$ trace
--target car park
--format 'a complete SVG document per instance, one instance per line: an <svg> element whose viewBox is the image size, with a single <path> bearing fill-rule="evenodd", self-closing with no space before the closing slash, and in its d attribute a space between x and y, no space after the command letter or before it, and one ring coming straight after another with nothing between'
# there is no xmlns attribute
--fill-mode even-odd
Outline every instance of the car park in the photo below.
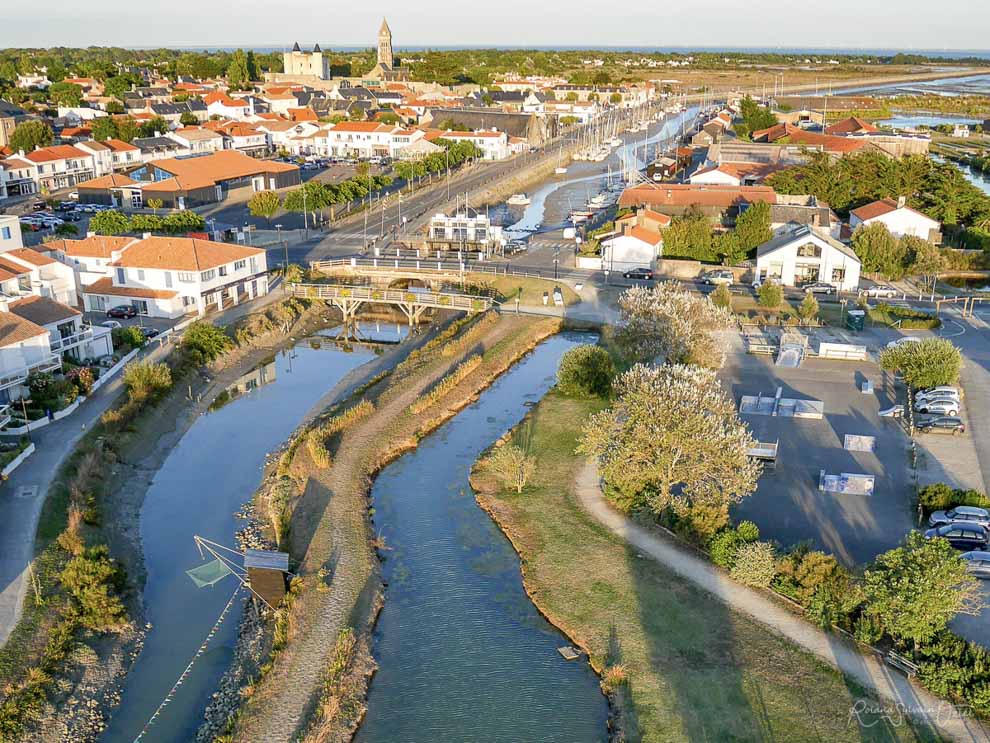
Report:
<svg viewBox="0 0 990 743"><path fill-rule="evenodd" d="M808 284L803 287L805 293L821 293L829 295L837 291L834 285L824 282L813 282L815 283Z"/></svg>
<svg viewBox="0 0 990 743"><path fill-rule="evenodd" d="M959 556L966 564L966 569L969 574L981 579L990 579L990 551L970 551Z"/></svg>
<svg viewBox="0 0 990 743"><path fill-rule="evenodd" d="M702 282L709 285L720 285L718 284L731 285L734 281L734 277L731 271L727 270L711 270L702 275Z"/></svg>
<svg viewBox="0 0 990 743"><path fill-rule="evenodd" d="M954 417L958 415L960 407L959 401L949 398L941 398L943 399L924 400L915 404L914 409L916 412L925 413L942 416L947 416Z"/></svg>
<svg viewBox="0 0 990 743"><path fill-rule="evenodd" d="M970 506L957 506L951 509L936 511L929 516L929 526L936 527L951 523L973 523L981 526L985 529L990 529L990 511L982 508Z"/></svg>
<svg viewBox="0 0 990 743"><path fill-rule="evenodd" d="M894 298L898 296L899 292L892 286L879 284L876 284L863 290L861 293L867 297L882 298Z"/></svg>
<svg viewBox="0 0 990 743"><path fill-rule="evenodd" d="M653 271L649 268L638 268L632 269L623 273L623 277L627 279L642 280L653 280Z"/></svg>
<svg viewBox="0 0 990 743"><path fill-rule="evenodd" d="M945 416L927 416L916 420L916 429L921 433L930 433L954 435L959 435L965 432L966 428L964 423L959 417Z"/></svg>
<svg viewBox="0 0 990 743"><path fill-rule="evenodd" d="M927 530L924 534L927 539L944 538L956 549L967 551L979 550L984 551L990 546L990 536L984 528L976 524L962 523L952 523Z"/></svg>
<svg viewBox="0 0 990 743"><path fill-rule="evenodd" d="M137 316L137 309L132 305L118 305L107 310L106 315L113 318L132 318Z"/></svg>

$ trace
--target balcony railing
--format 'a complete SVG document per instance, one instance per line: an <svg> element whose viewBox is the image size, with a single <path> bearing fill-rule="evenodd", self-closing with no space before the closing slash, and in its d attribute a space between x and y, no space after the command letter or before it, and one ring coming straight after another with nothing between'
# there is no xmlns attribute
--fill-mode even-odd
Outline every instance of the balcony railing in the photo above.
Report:
<svg viewBox="0 0 990 743"><path fill-rule="evenodd" d="M0 374L0 390L8 388L25 382L30 374L34 372L44 372L53 371L61 368L62 364L61 356L53 354L42 361Z"/></svg>
<svg viewBox="0 0 990 743"><path fill-rule="evenodd" d="M50 347L53 352L63 352L93 339L94 333L92 326L85 326L80 332L64 337L50 337Z"/></svg>

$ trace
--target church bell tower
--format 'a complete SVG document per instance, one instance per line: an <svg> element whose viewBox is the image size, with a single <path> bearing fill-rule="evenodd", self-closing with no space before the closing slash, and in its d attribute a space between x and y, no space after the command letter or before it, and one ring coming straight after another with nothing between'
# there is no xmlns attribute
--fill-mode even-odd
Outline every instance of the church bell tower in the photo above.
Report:
<svg viewBox="0 0 990 743"><path fill-rule="evenodd" d="M386 20L383 18L378 37L378 41L377 62L387 69L391 69L393 65L392 36L391 32Z"/></svg>

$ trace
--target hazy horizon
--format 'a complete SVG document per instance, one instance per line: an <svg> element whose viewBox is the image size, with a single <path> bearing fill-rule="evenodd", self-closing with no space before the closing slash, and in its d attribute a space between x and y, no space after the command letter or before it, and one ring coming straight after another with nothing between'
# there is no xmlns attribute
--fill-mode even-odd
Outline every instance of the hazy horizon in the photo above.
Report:
<svg viewBox="0 0 990 743"><path fill-rule="evenodd" d="M585 8L551 1L536 7L527 0L506 0L490 18L465 15L460 24L447 5L410 5L389 0L348 14L346 38L342 39L340 13L299 0L283 0L276 11L263 0L242 0L233 16L229 7L203 4L194 0L174 0L159 9L138 10L122 0L91 0L85 3L52 0L39 11L22 2L5 10L5 22L0 28L0 48L113 46L133 48L288 48L296 41L311 45L317 42L326 48L372 47L383 15L388 17L396 48L529 48L668 48L729 51L754 48L957 52L989 52L990 16L981 0L965 0L936 9L921 0L905 0L890 10L852 0L835 0L827 6L804 6L800 13L781 14L778 4L759 0L744 6L730 0L712 0L700 17L695 6L640 8L635 11L588 3Z"/></svg>

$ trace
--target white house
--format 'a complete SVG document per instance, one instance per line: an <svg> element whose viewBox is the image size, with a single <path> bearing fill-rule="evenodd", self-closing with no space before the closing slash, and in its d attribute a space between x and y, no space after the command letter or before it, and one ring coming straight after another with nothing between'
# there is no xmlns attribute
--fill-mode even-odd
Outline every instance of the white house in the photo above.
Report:
<svg viewBox="0 0 990 743"><path fill-rule="evenodd" d="M336 156L342 156L364 158L394 156L394 135L401 130L399 126L370 121L355 122L345 121L338 123L326 132L327 148Z"/></svg>
<svg viewBox="0 0 990 743"><path fill-rule="evenodd" d="M19 223L15 216L0 215L0 292L9 299L34 295L73 305L77 303L73 271L45 254L23 246Z"/></svg>
<svg viewBox="0 0 990 743"><path fill-rule="evenodd" d="M765 178L780 168L762 163L723 163L719 164L708 162L699 167L688 179L691 184L698 185L717 185L744 186L757 185Z"/></svg>
<svg viewBox="0 0 990 743"><path fill-rule="evenodd" d="M242 100L233 98L222 92L215 91L204 96L203 101L207 108L208 117L218 116L222 118L237 120L243 120L253 112L251 104Z"/></svg>
<svg viewBox="0 0 990 743"><path fill-rule="evenodd" d="M100 142L93 140L84 140L73 145L78 149L90 155L93 159L95 169L96 177L100 177L108 174L113 171L113 152L110 147Z"/></svg>
<svg viewBox="0 0 990 743"><path fill-rule="evenodd" d="M939 222L907 206L905 197L896 200L887 198L867 204L850 212L850 227L854 230L861 225L867 226L878 223L885 225L889 232L896 237L911 235L938 243L941 239Z"/></svg>
<svg viewBox="0 0 990 743"><path fill-rule="evenodd" d="M321 129L320 124L313 122L296 122L285 120L258 121L255 125L258 131L266 136L268 148L274 151L282 149L292 152L291 142L295 139L299 140L317 134Z"/></svg>
<svg viewBox="0 0 990 743"><path fill-rule="evenodd" d="M623 272L638 268L654 268L655 262L661 255L663 242L661 234L646 227L636 226L623 233L601 242L602 268L609 271Z"/></svg>
<svg viewBox="0 0 990 743"><path fill-rule="evenodd" d="M457 131L445 131L441 134L443 139L453 142L472 142L482 151L484 160L501 160L509 157L510 151L507 132L492 130L480 130L471 132Z"/></svg>
<svg viewBox="0 0 990 743"><path fill-rule="evenodd" d="M44 189L52 191L73 186L77 183L96 178L96 164L92 154L70 145L55 145L47 147L40 147L29 153L18 153L18 159L30 162L34 167L34 179L40 190Z"/></svg>
<svg viewBox="0 0 990 743"><path fill-rule="evenodd" d="M136 146L121 140L109 138L101 143L107 146L111 151L111 160L113 169L123 169L137 165L142 162L142 157L141 150Z"/></svg>
<svg viewBox="0 0 990 743"><path fill-rule="evenodd" d="M859 286L861 263L852 248L831 237L827 231L804 224L796 224L785 230L757 248L756 277L758 281L773 280L785 286L797 286L817 282L828 283L843 291L856 291Z"/></svg>
<svg viewBox="0 0 990 743"><path fill-rule="evenodd" d="M175 141L189 150L191 154L211 153L224 149L224 136L214 131L198 127L185 127L165 134L166 137Z"/></svg>
<svg viewBox="0 0 990 743"><path fill-rule="evenodd" d="M105 274L82 288L85 309L100 312L121 304L133 305L140 313L155 317L175 318L187 314L203 314L208 311L223 309L265 294L268 290L266 254L263 250L193 238L145 236L139 239L131 239L124 243L105 243L78 250L68 241L59 249L64 258L77 263L81 274L93 275L98 264L79 252L99 252L109 255L110 261L100 258Z"/></svg>

